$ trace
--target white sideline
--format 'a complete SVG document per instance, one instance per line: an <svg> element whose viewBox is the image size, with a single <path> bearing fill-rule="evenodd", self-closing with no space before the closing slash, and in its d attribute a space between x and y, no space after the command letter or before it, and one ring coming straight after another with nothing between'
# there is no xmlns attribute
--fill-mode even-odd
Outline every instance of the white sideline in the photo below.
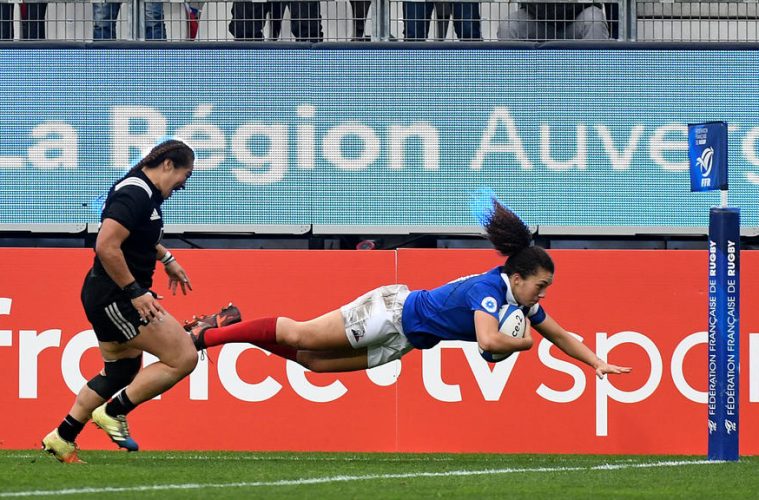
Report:
<svg viewBox="0 0 759 500"><path fill-rule="evenodd" d="M554 467L490 469L469 471L465 470L442 472L428 472L355 476L339 476L259 482L211 483L199 484L195 483L124 487L79 488L73 489L0 492L0 497L5 498L14 497L71 495L172 490L189 490L213 488L231 488L273 486L292 486L354 481L459 476L489 475L519 473L613 470L636 468L673 467L687 465L701 465L723 463L718 461L696 460L692 461L667 461L647 463L604 464L596 466L584 467Z"/></svg>

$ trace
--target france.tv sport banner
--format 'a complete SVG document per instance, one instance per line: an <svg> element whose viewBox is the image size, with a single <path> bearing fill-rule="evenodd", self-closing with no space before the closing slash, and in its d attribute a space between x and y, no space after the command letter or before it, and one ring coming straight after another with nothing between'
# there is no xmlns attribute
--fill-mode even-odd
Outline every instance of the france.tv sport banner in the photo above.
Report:
<svg viewBox="0 0 759 500"><path fill-rule="evenodd" d="M142 449L393 451L669 454L707 454L707 284L702 270L707 251L556 251L550 252L557 265L556 279L543 303L548 313L599 355L616 364L634 367L631 374L599 380L590 368L573 361L535 333L535 346L493 366L483 361L474 343L444 343L428 351L413 351L399 361L373 370L343 374L315 374L244 343L213 348L190 376L156 400L148 402L130 414L130 430ZM80 387L102 367L96 342L79 303L78 290L92 258L92 251L77 249L0 249L0 364L5 368L0 388L0 441L5 449L39 448L40 439L64 417ZM398 281L415 289L435 286L460 276L485 271L503 261L491 250L332 251L176 250L175 255L189 273L195 290L186 297L169 295L160 269L154 289L166 296L163 305L178 319L209 312L233 300L247 319L278 314L306 320L343 305L371 288ZM744 423L759 420L759 312L751 307L742 310L743 342L740 403ZM84 451L115 448L103 433L88 424L78 441ZM741 450L744 455L759 454L759 427L748 425L740 432ZM759 276L748 272L744 278L744 304L759 302ZM759 265L759 253L745 250L742 257L746 269Z"/></svg>
<svg viewBox="0 0 759 500"><path fill-rule="evenodd" d="M0 99L0 221L4 224L77 224L97 221L102 198L110 184L158 139L171 134L188 139L198 150L197 170L186 190L168 201L167 222L175 224L330 225L359 231L360 226L455 228L474 225L467 203L473 190L490 187L533 226L676 228L705 227L713 195L689 196L684 181L688 168L688 122L723 119L730 124L731 198L736 205L751 206L759 179L759 78L759 52L746 50L636 50L432 49L428 50L316 49L127 50L95 48L87 49L34 49L0 51L3 74ZM759 226L757 211L745 213L745 227ZM670 78L674 75L700 75L710 67L708 78Z"/></svg>

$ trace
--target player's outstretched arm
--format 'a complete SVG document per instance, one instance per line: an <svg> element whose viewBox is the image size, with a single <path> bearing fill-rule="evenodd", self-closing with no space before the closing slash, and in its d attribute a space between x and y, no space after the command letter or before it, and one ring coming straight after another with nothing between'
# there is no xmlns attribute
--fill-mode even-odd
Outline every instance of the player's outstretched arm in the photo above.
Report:
<svg viewBox="0 0 759 500"><path fill-rule="evenodd" d="M589 365L594 368L598 377L602 379L607 374L613 374L630 373L631 367L620 367L615 365L611 365L599 358L585 345L576 339L564 329L554 320L550 316L546 316L545 320L537 325L533 325L538 332L564 352L570 356Z"/></svg>
<svg viewBox="0 0 759 500"><path fill-rule="evenodd" d="M633 369L629 367L621 367L616 365L612 365L607 363L599 358L600 364L596 369L596 374L601 380L605 374L619 374L628 373Z"/></svg>

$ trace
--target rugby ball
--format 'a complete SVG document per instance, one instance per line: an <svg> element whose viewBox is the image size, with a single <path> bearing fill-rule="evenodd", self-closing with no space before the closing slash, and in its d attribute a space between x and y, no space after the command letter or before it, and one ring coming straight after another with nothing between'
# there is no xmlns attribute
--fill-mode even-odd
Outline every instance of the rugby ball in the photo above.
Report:
<svg viewBox="0 0 759 500"><path fill-rule="evenodd" d="M514 338L523 338L527 327L527 323L523 311L517 306L506 304L499 310L499 330L501 334ZM480 354L487 362L499 362L509 357L512 353L504 354L496 354L484 351L478 346Z"/></svg>

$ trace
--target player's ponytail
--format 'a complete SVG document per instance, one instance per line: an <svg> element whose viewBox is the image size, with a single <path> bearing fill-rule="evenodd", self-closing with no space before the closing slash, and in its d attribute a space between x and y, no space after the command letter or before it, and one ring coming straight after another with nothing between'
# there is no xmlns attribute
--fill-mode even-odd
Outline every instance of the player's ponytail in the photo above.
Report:
<svg viewBox="0 0 759 500"><path fill-rule="evenodd" d="M528 227L517 214L501 204L494 196L491 200L492 205L489 211L485 212L481 220L487 236L498 252L507 257L511 256L523 249L529 247L532 241L532 235Z"/></svg>
<svg viewBox="0 0 759 500"><path fill-rule="evenodd" d="M551 258L545 250L538 246L532 246L532 234L528 227L517 214L500 203L494 195L488 195L490 207L480 212L478 216L486 232L487 237L498 252L507 257L506 261L503 267L506 274L510 276L515 273L525 277L535 274L540 268L554 273L554 264Z"/></svg>

